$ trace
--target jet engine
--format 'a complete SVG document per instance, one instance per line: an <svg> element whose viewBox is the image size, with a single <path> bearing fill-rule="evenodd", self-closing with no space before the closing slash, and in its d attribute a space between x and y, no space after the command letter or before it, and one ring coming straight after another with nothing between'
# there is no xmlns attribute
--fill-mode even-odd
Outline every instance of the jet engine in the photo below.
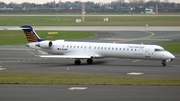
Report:
<svg viewBox="0 0 180 101"><path fill-rule="evenodd" d="M50 41L42 41L37 44L37 46L41 48L51 48L53 45L54 44Z"/></svg>

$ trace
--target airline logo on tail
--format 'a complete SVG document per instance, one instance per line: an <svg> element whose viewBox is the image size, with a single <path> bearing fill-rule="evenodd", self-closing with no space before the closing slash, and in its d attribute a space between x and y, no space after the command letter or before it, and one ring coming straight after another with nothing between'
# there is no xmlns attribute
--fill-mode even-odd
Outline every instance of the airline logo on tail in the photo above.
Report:
<svg viewBox="0 0 180 101"><path fill-rule="evenodd" d="M26 25L24 26L19 27L24 31L24 32L28 41L30 42L28 43L34 42L38 42L43 41L36 33L31 26Z"/></svg>
<svg viewBox="0 0 180 101"><path fill-rule="evenodd" d="M27 39L29 42L29 43L34 42L38 42L38 40L36 36L32 33L24 31L25 34Z"/></svg>

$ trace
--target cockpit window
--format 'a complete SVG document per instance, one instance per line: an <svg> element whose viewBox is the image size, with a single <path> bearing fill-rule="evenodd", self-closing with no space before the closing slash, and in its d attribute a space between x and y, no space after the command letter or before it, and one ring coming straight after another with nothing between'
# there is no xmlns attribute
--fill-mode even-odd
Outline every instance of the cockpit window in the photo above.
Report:
<svg viewBox="0 0 180 101"><path fill-rule="evenodd" d="M164 49L155 49L155 53L156 52L166 51Z"/></svg>

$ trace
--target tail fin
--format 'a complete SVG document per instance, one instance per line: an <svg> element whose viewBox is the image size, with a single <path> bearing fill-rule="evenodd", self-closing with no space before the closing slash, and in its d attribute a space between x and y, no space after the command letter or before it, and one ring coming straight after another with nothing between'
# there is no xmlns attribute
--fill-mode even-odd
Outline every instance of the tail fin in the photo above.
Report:
<svg viewBox="0 0 180 101"><path fill-rule="evenodd" d="M35 42L39 42L44 40L40 38L36 33L31 26L27 25L23 25L25 26L20 26L20 27L24 32L28 41L30 42L28 43Z"/></svg>

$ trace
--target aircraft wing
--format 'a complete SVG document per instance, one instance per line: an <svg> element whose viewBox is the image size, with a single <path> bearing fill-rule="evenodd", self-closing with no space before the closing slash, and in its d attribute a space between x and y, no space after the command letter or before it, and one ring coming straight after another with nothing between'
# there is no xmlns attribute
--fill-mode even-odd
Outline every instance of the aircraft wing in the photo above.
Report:
<svg viewBox="0 0 180 101"><path fill-rule="evenodd" d="M95 58L100 58L102 57L96 54L88 55L89 54L75 53L70 53L62 55L56 55L45 53L42 51L37 51L40 52L40 55L36 55L32 52L28 50L27 49L28 52L37 57L51 58L60 58L73 59L82 59Z"/></svg>
<svg viewBox="0 0 180 101"><path fill-rule="evenodd" d="M91 56L87 55L39 55L39 57L50 58L61 58L74 59L82 59L93 58Z"/></svg>

